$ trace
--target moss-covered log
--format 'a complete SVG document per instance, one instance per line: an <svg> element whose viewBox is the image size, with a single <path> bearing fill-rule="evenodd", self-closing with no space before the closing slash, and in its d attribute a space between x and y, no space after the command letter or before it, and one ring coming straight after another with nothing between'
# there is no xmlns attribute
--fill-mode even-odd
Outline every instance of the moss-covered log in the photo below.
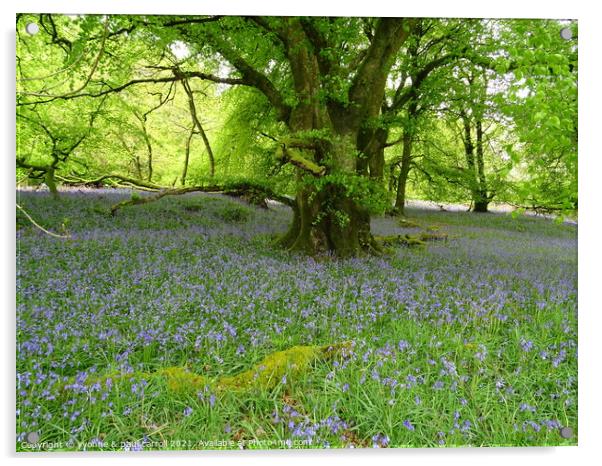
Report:
<svg viewBox="0 0 602 466"><path fill-rule="evenodd" d="M424 241L442 241L440 240L447 241L448 239L448 234L446 233L438 233L434 231L429 231L431 232L424 232L419 235L419 238Z"/></svg>
<svg viewBox="0 0 602 466"><path fill-rule="evenodd" d="M447 241L448 235L444 233L424 232L416 235L411 235L407 234L401 235L375 236L376 241L385 246L401 245L410 247L415 246L425 246L427 241L432 241L443 240Z"/></svg>
<svg viewBox="0 0 602 466"><path fill-rule="evenodd" d="M330 361L336 358L343 358L349 355L352 348L350 342L335 345L313 346L295 346L286 350L274 352L268 355L262 360L248 369L235 375L225 376L214 378L204 375L195 373L182 366L166 367L153 372L146 372L138 371L127 373L114 372L86 379L85 384L91 386L98 383L104 386L110 378L112 383L130 380L143 380L165 384L170 391L176 393L196 393L207 388L214 392L246 392L254 390L270 390L274 388L284 380L291 380L309 371L314 363L321 361ZM82 388L72 380L62 386L63 391Z"/></svg>
<svg viewBox="0 0 602 466"><path fill-rule="evenodd" d="M399 227L400 226L404 228L422 228L422 226L418 223L403 217L398 220Z"/></svg>
<svg viewBox="0 0 602 466"><path fill-rule="evenodd" d="M384 246L396 246L401 245L410 247L415 246L421 246L426 245L426 242L422 240L416 235L409 235L397 235L379 236L375 236L376 241Z"/></svg>

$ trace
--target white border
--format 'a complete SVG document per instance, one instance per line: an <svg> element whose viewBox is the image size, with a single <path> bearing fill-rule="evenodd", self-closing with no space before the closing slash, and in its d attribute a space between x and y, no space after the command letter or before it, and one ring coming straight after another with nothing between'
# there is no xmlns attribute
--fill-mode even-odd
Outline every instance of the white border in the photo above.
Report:
<svg viewBox="0 0 602 466"><path fill-rule="evenodd" d="M0 385L4 407L0 433L3 455L9 464L36 464L41 458L50 464L73 464L86 459L96 465L117 459L133 464L160 464L173 455L186 464L208 461L223 464L282 465L339 463L363 464L371 460L393 465L407 463L458 465L486 464L490 466L514 464L579 465L592 463L595 456L600 457L597 446L602 440L602 418L599 399L602 392L600 354L602 299L598 292L602 278L599 271L601 262L602 223L599 218L602 165L600 161L601 103L599 87L602 83L602 73L599 62L601 40L602 18L595 14L594 1L578 0L531 2L523 0L508 0L493 2L462 0L434 1L372 0L363 2L307 0L292 3L286 0L223 0L216 2L193 0L91 0L75 2L67 0L22 0L18 2L5 0L0 7L2 26L2 56L0 78L2 145L2 193L3 245L1 262L3 266L3 312L5 337L2 346L3 381ZM14 185L15 118L14 113L15 85L14 76L14 20L16 12L199 14L236 14L386 16L578 18L579 22L579 121L580 125L579 168L580 225L579 240L579 416L579 447L549 448L515 448L355 451L184 452L178 453L100 454L43 455L14 457L14 286L15 282Z"/></svg>

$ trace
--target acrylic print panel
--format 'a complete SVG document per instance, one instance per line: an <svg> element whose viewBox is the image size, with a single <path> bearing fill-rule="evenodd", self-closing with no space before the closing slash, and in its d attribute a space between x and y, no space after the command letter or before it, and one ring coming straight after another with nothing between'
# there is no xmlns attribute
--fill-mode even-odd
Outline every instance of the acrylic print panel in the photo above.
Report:
<svg viewBox="0 0 602 466"><path fill-rule="evenodd" d="M20 451L267 449L576 445L577 439L577 22L552 20L318 17L154 16L18 14L17 19L17 347L16 448Z"/></svg>

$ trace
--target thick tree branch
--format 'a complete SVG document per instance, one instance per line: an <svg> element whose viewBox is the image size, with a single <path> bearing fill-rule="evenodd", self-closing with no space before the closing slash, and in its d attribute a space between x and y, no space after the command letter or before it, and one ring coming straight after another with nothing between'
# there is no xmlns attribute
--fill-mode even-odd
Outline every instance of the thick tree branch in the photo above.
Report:
<svg viewBox="0 0 602 466"><path fill-rule="evenodd" d="M373 40L367 51L364 59L360 65L349 92L350 101L357 109L355 113L355 125L359 125L364 118L378 115L384 96L384 86L395 55L403 43L409 36L412 25L412 20L400 18L382 18L377 25Z"/></svg>
<svg viewBox="0 0 602 466"><path fill-rule="evenodd" d="M44 165L32 164L28 162L26 162L24 158L18 158L17 157L16 162L17 167L22 168L31 169L29 170L44 172L48 171L50 169L50 165Z"/></svg>
<svg viewBox="0 0 602 466"><path fill-rule="evenodd" d="M267 77L252 66L236 51L225 41L220 38L213 37L212 39L218 52L239 71L242 76L243 84L254 87L263 93L276 110L280 121L287 121L290 115L291 107L285 103L284 98L271 81Z"/></svg>
<svg viewBox="0 0 602 466"><path fill-rule="evenodd" d="M318 62L321 74L324 76L331 74L336 67L336 62L331 57L331 56L322 52L330 47L330 45L325 35L320 32L315 26L315 23L309 18L301 18L300 23L307 38L311 44L314 50L314 54Z"/></svg>
<svg viewBox="0 0 602 466"><path fill-rule="evenodd" d="M47 34L51 37L52 41L51 43L59 45L66 53L70 52L72 48L72 42L67 39L63 37L59 36L52 14L40 14L39 17L40 24ZM46 24L45 17L50 24L50 30Z"/></svg>
<svg viewBox="0 0 602 466"><path fill-rule="evenodd" d="M188 17L186 16L181 19L166 21L163 25L168 27L185 25L192 24L202 24L219 21L224 15L214 15L216 16L202 17Z"/></svg>
<svg viewBox="0 0 602 466"><path fill-rule="evenodd" d="M388 110L393 111L398 111L412 99L417 97L417 92L431 72L432 72L437 68L443 66L460 57L458 54L448 54L431 61L412 77L412 84L401 91L404 83L402 82L396 93L394 100Z"/></svg>
<svg viewBox="0 0 602 466"><path fill-rule="evenodd" d="M260 16L248 16L247 19L255 24L264 30L275 35L283 46L286 46L287 40L285 32L282 28L277 26L273 23L274 19L281 19L279 18L268 18ZM272 23L269 22L272 21Z"/></svg>
<svg viewBox="0 0 602 466"><path fill-rule="evenodd" d="M213 33L206 31L206 37L218 53L224 57L231 65L235 67L242 76L242 82L236 84L244 84L256 88L264 94L278 113L278 119L282 121L287 121L292 109L284 102L284 98L269 79L262 73L256 69L241 56L227 41ZM176 25L181 34L192 42L198 41L198 37L190 37L191 30L186 28L182 28ZM266 27L270 27L266 21L259 19L259 23L255 21L257 24L261 23ZM169 22L164 25L170 25Z"/></svg>
<svg viewBox="0 0 602 466"><path fill-rule="evenodd" d="M276 159L283 162L291 164L318 177L324 175L326 171L326 167L317 164L311 160L304 157L301 153L301 151L293 146L288 146L284 144L281 144L276 151Z"/></svg>
<svg viewBox="0 0 602 466"><path fill-rule="evenodd" d="M106 180L116 179L130 184L135 186L139 186L145 188L153 190L159 190L165 188L155 183L139 179L133 178L118 174L107 174L94 179L84 179L80 177L72 176L69 182L71 184L77 184L93 186L99 186Z"/></svg>
<svg viewBox="0 0 602 466"><path fill-rule="evenodd" d="M133 205L145 204L159 200L165 196L180 195L196 192L219 193L231 196L240 197L247 195L254 196L259 196L265 199L272 199L293 208L296 205L294 199L278 194L273 191L269 188L260 184L247 181L240 182L228 183L221 185L205 185L177 188L164 188L159 192L154 195L143 197L138 197L116 204L111 207L111 214L114 215L121 208Z"/></svg>
<svg viewBox="0 0 602 466"><path fill-rule="evenodd" d="M109 174L93 179L86 179L76 176L72 176L69 178L63 178L66 183L71 185L100 186L103 182L115 179L127 183L133 187L141 188L156 194L142 198L137 198L124 201L113 206L111 210L113 214L122 207L156 201L166 196L179 195L195 192L220 193L231 196L240 197L248 195L261 197L279 202L292 208L296 208L296 203L294 199L288 197L277 193L267 186L257 182L251 181L244 181L224 182L223 184L213 183L188 187L176 188L159 185L155 183L118 174Z"/></svg>

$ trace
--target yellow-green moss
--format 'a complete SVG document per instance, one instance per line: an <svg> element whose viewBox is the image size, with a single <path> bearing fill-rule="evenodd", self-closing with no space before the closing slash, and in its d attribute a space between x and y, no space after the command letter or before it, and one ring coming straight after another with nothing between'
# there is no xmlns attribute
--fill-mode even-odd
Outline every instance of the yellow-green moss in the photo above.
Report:
<svg viewBox="0 0 602 466"><path fill-rule="evenodd" d="M149 374L149 378L162 378L167 382L167 386L171 391L178 392L182 392L197 391L210 384L210 379L189 371L185 367L176 366L172 367L162 368L156 372Z"/></svg>
<svg viewBox="0 0 602 466"><path fill-rule="evenodd" d="M427 241L443 240L447 241L448 237L447 233L423 232L416 235L403 234L405 235L376 236L374 237L376 241L386 246L394 245L417 246L425 246Z"/></svg>
<svg viewBox="0 0 602 466"><path fill-rule="evenodd" d="M219 379L216 384L218 389L224 389L233 390L257 388L266 389L270 389L280 382L283 376L287 374L293 376L306 370L312 362L318 359L323 355L323 351L321 347L309 346L296 346L287 350L275 352L269 355L250 369L233 376L226 376Z"/></svg>
<svg viewBox="0 0 602 466"><path fill-rule="evenodd" d="M378 242L385 246L397 245L414 246L422 246L427 244L417 236L414 236L406 234L407 235L375 236L374 239Z"/></svg>
<svg viewBox="0 0 602 466"><path fill-rule="evenodd" d="M196 392L208 387L213 391L245 391L254 389L269 390L273 388L281 381L283 376L293 378L306 372L315 361L322 360L328 360L340 355L344 356L352 348L348 342L340 345L312 346L298 346L269 354L261 361L249 369L235 375L211 379L207 377L190 371L186 367L176 366L162 368L154 372L111 373L93 378L88 378L87 385L99 382L103 384L110 378L116 383L123 380L136 379L164 382L169 390L177 393Z"/></svg>
<svg viewBox="0 0 602 466"><path fill-rule="evenodd" d="M404 228L422 228L420 224L414 221L410 220L406 218L400 218L398 221L399 226L403 227Z"/></svg>

